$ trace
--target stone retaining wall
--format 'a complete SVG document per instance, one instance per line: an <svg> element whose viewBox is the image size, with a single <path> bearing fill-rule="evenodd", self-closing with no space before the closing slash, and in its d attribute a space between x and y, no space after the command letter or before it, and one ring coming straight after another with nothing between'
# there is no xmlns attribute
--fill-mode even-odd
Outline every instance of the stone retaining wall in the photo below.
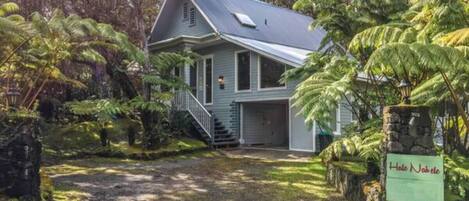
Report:
<svg viewBox="0 0 469 201"><path fill-rule="evenodd" d="M326 179L329 184L334 186L348 201L383 201L379 198L381 197L380 185L365 185L372 180L368 175L359 175L333 165L334 164L327 164L327 172Z"/></svg>
<svg viewBox="0 0 469 201"><path fill-rule="evenodd" d="M6 129L2 128L3 136L9 135L0 141L0 191L11 197L21 198L21 200L40 200L40 176L39 174L41 158L41 150L42 146L38 139L38 132L35 121L23 120L25 121L20 121L18 125L10 127Z"/></svg>

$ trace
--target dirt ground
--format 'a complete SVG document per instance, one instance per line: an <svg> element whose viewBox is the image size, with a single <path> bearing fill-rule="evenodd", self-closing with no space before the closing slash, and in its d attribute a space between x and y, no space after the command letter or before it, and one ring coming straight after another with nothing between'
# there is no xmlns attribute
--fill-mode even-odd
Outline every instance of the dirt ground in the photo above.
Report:
<svg viewBox="0 0 469 201"><path fill-rule="evenodd" d="M317 201L346 201L324 182L324 168L318 159L312 159L310 154L289 152L239 149L207 152L187 156L148 162L95 158L62 162L45 168L55 185L54 199L59 200L79 200L102 201L112 200L125 201L181 200L200 201L296 201L306 200Z"/></svg>

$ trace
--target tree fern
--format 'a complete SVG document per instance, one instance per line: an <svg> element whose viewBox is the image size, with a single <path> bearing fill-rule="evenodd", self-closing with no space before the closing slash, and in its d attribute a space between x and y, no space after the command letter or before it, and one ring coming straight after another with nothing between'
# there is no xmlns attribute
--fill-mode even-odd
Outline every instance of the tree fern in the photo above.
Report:
<svg viewBox="0 0 469 201"><path fill-rule="evenodd" d="M455 46L469 46L469 28L463 28L450 33L444 35L436 40L438 44L442 45Z"/></svg>
<svg viewBox="0 0 469 201"><path fill-rule="evenodd" d="M392 43L403 41L411 41L416 40L409 37L412 36L414 31L411 29L403 29L398 27L394 27L386 25L381 25L383 26L378 26L367 29L356 35L355 36L350 43L349 47L349 51L353 53L358 55L362 54L367 55L371 54L373 51L387 44Z"/></svg>
<svg viewBox="0 0 469 201"><path fill-rule="evenodd" d="M337 59L332 61L328 65L324 66L322 70L314 74L298 85L294 95L293 96L294 106L301 108L299 113L306 117L305 123L311 126L314 121L318 121L323 127L328 128L327 123L331 118L331 113L337 106L344 96L348 94L354 80L355 80L357 73L357 66L355 66L353 62L347 64L347 60Z"/></svg>
<svg viewBox="0 0 469 201"><path fill-rule="evenodd" d="M0 17L4 17L10 14L18 12L19 10L20 9L18 5L12 2L8 2L4 3L0 2Z"/></svg>

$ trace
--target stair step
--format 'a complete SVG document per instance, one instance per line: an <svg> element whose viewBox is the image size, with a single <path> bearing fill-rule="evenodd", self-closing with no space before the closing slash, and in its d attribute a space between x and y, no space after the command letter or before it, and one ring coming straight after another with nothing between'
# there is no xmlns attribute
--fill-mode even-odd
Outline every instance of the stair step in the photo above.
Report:
<svg viewBox="0 0 469 201"><path fill-rule="evenodd" d="M220 136L233 136L233 133L227 133L229 132L225 133L219 133L217 134L216 132L215 137Z"/></svg>
<svg viewBox="0 0 469 201"><path fill-rule="evenodd" d="M232 137L224 138L215 138L215 140L213 141L218 142L222 142L233 141L237 141L237 138L233 136Z"/></svg>
<svg viewBox="0 0 469 201"><path fill-rule="evenodd" d="M215 135L224 134L230 133L227 131L229 130L216 130L215 133Z"/></svg>
<svg viewBox="0 0 469 201"><path fill-rule="evenodd" d="M212 145L215 146L230 145L237 145L240 143L237 141L234 141L230 142L216 142Z"/></svg>
<svg viewBox="0 0 469 201"><path fill-rule="evenodd" d="M217 126L216 124L215 129L216 130L224 130L225 128L225 126L223 125L219 125Z"/></svg>

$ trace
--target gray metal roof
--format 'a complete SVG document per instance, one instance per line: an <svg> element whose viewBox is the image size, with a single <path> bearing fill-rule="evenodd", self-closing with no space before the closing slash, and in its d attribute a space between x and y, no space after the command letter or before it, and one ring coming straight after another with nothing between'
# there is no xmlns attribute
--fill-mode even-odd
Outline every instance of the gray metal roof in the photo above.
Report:
<svg viewBox="0 0 469 201"><path fill-rule="evenodd" d="M225 34L221 37L226 40L246 48L254 51L262 55L284 63L294 67L301 67L304 63L308 55L312 51L273 43L269 43L256 40L239 37L227 34Z"/></svg>
<svg viewBox="0 0 469 201"><path fill-rule="evenodd" d="M310 50L318 50L322 39L326 36L326 31L322 29L318 29L310 31L308 28L313 19L312 18L298 13L288 9L278 7L256 0L193 0L206 17L208 18L209 22L218 33L223 34L227 34L244 38L257 40L262 42L273 43L298 48ZM257 26L254 28L244 26L237 20L233 13L241 13L250 17Z"/></svg>

